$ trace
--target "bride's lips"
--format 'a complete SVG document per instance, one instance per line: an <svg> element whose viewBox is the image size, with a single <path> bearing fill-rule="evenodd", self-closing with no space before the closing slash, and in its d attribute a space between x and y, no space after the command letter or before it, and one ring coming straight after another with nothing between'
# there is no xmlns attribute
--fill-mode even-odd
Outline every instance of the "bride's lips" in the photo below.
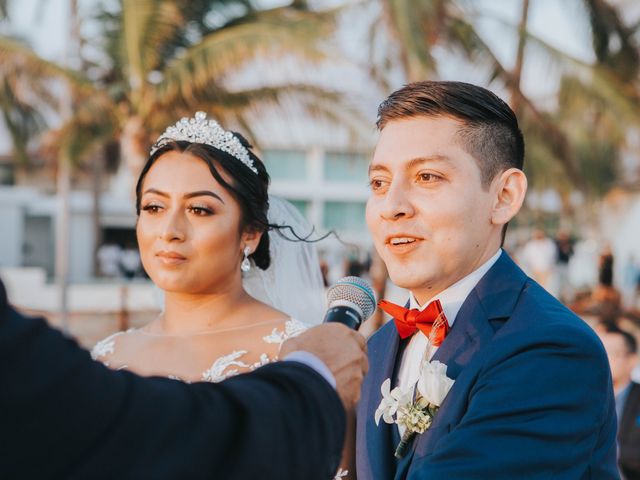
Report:
<svg viewBox="0 0 640 480"><path fill-rule="evenodd" d="M170 251L161 251L156 253L156 257L163 263L167 265L178 265L183 263L187 261L186 257L176 252Z"/></svg>
<svg viewBox="0 0 640 480"><path fill-rule="evenodd" d="M400 233L389 236L385 239L385 245L388 250L395 254L402 254L410 252L417 248L423 240L422 238L409 234Z"/></svg>

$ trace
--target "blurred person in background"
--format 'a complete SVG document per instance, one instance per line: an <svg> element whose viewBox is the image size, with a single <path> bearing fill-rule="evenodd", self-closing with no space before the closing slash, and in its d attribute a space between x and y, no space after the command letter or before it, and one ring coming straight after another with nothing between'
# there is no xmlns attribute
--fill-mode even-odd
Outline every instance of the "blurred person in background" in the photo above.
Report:
<svg viewBox="0 0 640 480"><path fill-rule="evenodd" d="M638 363L637 340L632 334L611 323L603 323L596 329L603 343L608 356L612 375L618 421L618 440L619 464L624 480L640 480L640 384L632 382L632 372Z"/></svg>
<svg viewBox="0 0 640 480"><path fill-rule="evenodd" d="M631 254L627 259L627 261L624 267L623 278L623 301L625 307L632 310L637 309L638 291L640 284L640 266L635 255Z"/></svg>
<svg viewBox="0 0 640 480"><path fill-rule="evenodd" d="M520 259L529 275L544 288L552 294L557 296L557 292L554 288L554 268L556 264L558 253L557 247L553 240L549 238L541 228L537 228L532 232L532 237L524 246L520 255Z"/></svg>
<svg viewBox="0 0 640 480"><path fill-rule="evenodd" d="M119 266L124 277L128 280L133 280L139 272L141 266L140 253L134 244L129 244L121 253L119 259Z"/></svg>
<svg viewBox="0 0 640 480"><path fill-rule="evenodd" d="M591 295L592 311L598 314L606 320L614 320L621 312L621 294L614 286L613 277L614 265L614 255L609 245L605 245L599 257L598 274L598 284L594 289Z"/></svg>
<svg viewBox="0 0 640 480"><path fill-rule="evenodd" d="M120 272L120 260L122 249L117 244L102 244L97 252L98 261L101 275L110 278L114 278L118 276Z"/></svg>
<svg viewBox="0 0 640 480"><path fill-rule="evenodd" d="M520 259L527 273L546 290L556 297L558 292L555 290L554 271L558 254L558 250L554 241L548 237L542 228L536 228L533 232L529 241L524 246L520 255Z"/></svg>
<svg viewBox="0 0 640 480"><path fill-rule="evenodd" d="M555 241L557 250L556 261L556 269L555 280L557 287L556 289L560 300L565 303L572 299L573 293L569 279L569 263L574 252L573 241L568 231L560 229L557 234Z"/></svg>

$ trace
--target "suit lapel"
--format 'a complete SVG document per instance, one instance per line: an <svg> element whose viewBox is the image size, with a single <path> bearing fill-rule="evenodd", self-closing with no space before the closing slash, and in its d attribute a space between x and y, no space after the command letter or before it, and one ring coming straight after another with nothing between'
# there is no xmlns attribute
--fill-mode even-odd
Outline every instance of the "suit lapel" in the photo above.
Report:
<svg viewBox="0 0 640 480"><path fill-rule="evenodd" d="M374 479L383 478L392 478L395 467L393 460L392 430L393 426L386 423L381 419L377 427L374 420L375 412L382 398L380 390L382 383L388 378L392 379L396 365L400 343L395 327L392 322L388 322L371 340L368 345L370 369L366 379L366 383L361 400L360 413L358 420L364 430L362 436L365 440L364 453L360 450L359 455L364 455Z"/></svg>
<svg viewBox="0 0 640 480"><path fill-rule="evenodd" d="M471 292L463 304L447 337L431 359L447 364L447 376L455 380L481 349L490 343L495 332L491 321L508 318L511 314L526 280L526 276L504 251L496 262ZM452 400L447 396L428 431L417 437L410 454L412 455L416 448L426 442L434 442L438 438L430 438L435 435L442 435L448 431L447 425L453 420L447 416L447 406Z"/></svg>
<svg viewBox="0 0 640 480"><path fill-rule="evenodd" d="M464 302L458 314L449 334L441 346L432 358L448 365L448 376L455 379L475 354L479 350L492 339L495 331L492 325L493 321L508 319L512 312L526 280L526 276L515 264L504 251L491 269L483 276Z"/></svg>
<svg viewBox="0 0 640 480"><path fill-rule="evenodd" d="M474 355L478 351L491 340L494 333L473 291L472 291L460 310L455 322L445 340L432 357L432 361L436 360L447 365L447 376L455 380ZM436 440L432 437L436 432L442 434L441 425L446 427L446 398L431 427L424 433L416 437L405 457L398 463L395 480L405 479L414 453L418 446L426 442ZM460 321L463 317L467 321Z"/></svg>
<svg viewBox="0 0 640 480"><path fill-rule="evenodd" d="M492 338L494 332L487 320L486 315L477 297L475 290L473 290L463 304L448 336L433 356L432 360L436 360L447 365L447 375L455 380L459 374L478 350Z"/></svg>

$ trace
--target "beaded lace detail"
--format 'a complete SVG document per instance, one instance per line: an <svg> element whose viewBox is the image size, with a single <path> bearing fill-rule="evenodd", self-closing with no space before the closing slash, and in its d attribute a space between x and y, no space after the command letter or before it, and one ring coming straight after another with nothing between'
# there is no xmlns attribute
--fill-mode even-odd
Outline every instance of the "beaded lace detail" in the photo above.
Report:
<svg viewBox="0 0 640 480"><path fill-rule="evenodd" d="M240 373L240 369L247 371L252 371L260 367L277 360L277 357L271 357L266 353L261 353L258 361L251 363L244 362L242 358L250 352L246 350L237 350L215 359L209 368L202 373L201 381L217 383ZM270 334L263 337L263 341L268 344L276 344L281 345L284 341L301 333L308 327L293 318L285 322L284 329L274 328ZM115 353L117 337L136 330L130 329L125 332L118 332L96 343L91 351L91 355L94 360L102 361L106 366L110 366L108 361L103 360L106 356ZM169 378L186 381L170 374ZM117 369L126 369L128 365L123 365Z"/></svg>
<svg viewBox="0 0 640 480"><path fill-rule="evenodd" d="M117 332L102 340L98 341L92 349L90 353L93 360L98 360L103 357L109 354L113 354L115 350L115 346L116 338L121 335L134 331L135 329L131 328L124 332ZM109 362L102 362L105 366L110 367Z"/></svg>

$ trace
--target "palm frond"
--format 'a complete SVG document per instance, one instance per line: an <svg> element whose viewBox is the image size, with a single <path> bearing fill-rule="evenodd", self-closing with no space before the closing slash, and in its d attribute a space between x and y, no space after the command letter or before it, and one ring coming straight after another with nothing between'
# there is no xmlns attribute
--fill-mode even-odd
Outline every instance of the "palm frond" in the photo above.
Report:
<svg viewBox="0 0 640 480"><path fill-rule="evenodd" d="M606 66L624 81L635 80L640 72L640 46L635 36L636 31L633 27L625 24L623 16L616 6L602 0L583 0L590 17L590 25L592 33L592 41L598 64Z"/></svg>
<svg viewBox="0 0 640 480"><path fill-rule="evenodd" d="M48 61L37 55L32 49L22 42L16 39L4 36L0 36L0 75L6 74L12 71L19 70L23 75L42 80L47 79L57 79L64 80L74 90L85 93L90 93L94 88L93 84L84 76L80 73L74 70L66 68L54 62Z"/></svg>
<svg viewBox="0 0 640 480"><path fill-rule="evenodd" d="M31 140L46 130L45 111L54 112L60 108L60 91L69 86L76 92L94 92L93 88L89 82L76 72L63 68L56 64L45 60L36 55L29 47L14 39L0 36L0 108L6 126L10 134L17 161L23 164L28 161L27 149Z"/></svg>
<svg viewBox="0 0 640 480"><path fill-rule="evenodd" d="M92 158L96 151L111 141L116 137L121 121L118 117L115 106L106 94L98 94L83 99L79 102L71 118L60 127L48 133L43 149L47 157L54 159L67 158L74 166L78 166Z"/></svg>
<svg viewBox="0 0 640 480"><path fill-rule="evenodd" d="M158 99L163 104L179 103L192 104L195 98L202 96L202 92L214 92L229 74L237 72L252 60L259 58L281 58L292 54L308 61L317 62L327 57L318 44L318 37L322 37L326 26L308 17L299 16L296 18L274 18L269 22L261 21L257 23L241 24L212 33L186 51L182 57L167 65L163 72L163 79L158 85L153 87L152 97Z"/></svg>

